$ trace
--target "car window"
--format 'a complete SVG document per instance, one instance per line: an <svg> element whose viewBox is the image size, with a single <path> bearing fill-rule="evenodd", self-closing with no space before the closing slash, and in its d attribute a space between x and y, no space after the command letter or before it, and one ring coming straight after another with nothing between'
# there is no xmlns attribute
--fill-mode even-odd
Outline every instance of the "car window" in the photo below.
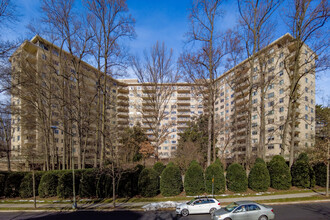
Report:
<svg viewBox="0 0 330 220"><path fill-rule="evenodd" d="M252 205L248 205L248 211L251 211L260 210L260 207L256 206L258 205L250 204Z"/></svg>
<svg viewBox="0 0 330 220"><path fill-rule="evenodd" d="M240 206L235 210L235 213L244 212L248 211L247 210L247 207L244 205Z"/></svg>
<svg viewBox="0 0 330 220"><path fill-rule="evenodd" d="M235 203L232 203L226 206L225 209L225 210L230 212L234 210L238 205L234 202Z"/></svg>
<svg viewBox="0 0 330 220"><path fill-rule="evenodd" d="M199 205L203 202L200 200L196 200L194 203L194 205Z"/></svg>
<svg viewBox="0 0 330 220"><path fill-rule="evenodd" d="M208 200L208 203L214 203L216 202L212 199Z"/></svg>

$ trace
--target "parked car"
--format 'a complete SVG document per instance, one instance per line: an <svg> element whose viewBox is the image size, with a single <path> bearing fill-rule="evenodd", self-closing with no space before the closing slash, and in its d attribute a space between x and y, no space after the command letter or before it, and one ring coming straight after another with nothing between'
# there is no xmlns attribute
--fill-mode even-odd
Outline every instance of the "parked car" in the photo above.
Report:
<svg viewBox="0 0 330 220"><path fill-rule="evenodd" d="M212 214L215 211L221 208L220 202L214 198L204 197L197 197L186 203L183 203L177 206L176 209L176 213L181 215L183 216L187 216L190 214L201 214L208 213Z"/></svg>
<svg viewBox="0 0 330 220"><path fill-rule="evenodd" d="M211 219L214 220L270 220L275 218L275 214L274 213L273 208L266 205L259 204L255 202L251 201L239 201L230 204L224 208L217 210L211 214Z"/></svg>

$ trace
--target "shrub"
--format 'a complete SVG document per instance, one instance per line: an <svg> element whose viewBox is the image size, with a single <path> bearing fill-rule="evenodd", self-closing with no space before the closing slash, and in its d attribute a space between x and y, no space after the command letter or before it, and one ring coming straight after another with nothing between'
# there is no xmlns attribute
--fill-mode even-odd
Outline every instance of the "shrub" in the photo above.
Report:
<svg viewBox="0 0 330 220"><path fill-rule="evenodd" d="M108 172L110 172L106 170L102 170L97 173L96 193L96 196L99 198L107 198L112 196L112 178Z"/></svg>
<svg viewBox="0 0 330 220"><path fill-rule="evenodd" d="M315 174L311 166L310 166L308 161L309 161L308 157L306 153L301 153L296 161L292 166L291 169L292 181L292 185L299 187L305 188L309 188L314 187L315 183Z"/></svg>
<svg viewBox="0 0 330 220"><path fill-rule="evenodd" d="M142 165L138 165L133 169L129 170L126 172L124 172L120 180L118 187L118 195L121 197L131 197L135 196L139 194L138 187L138 182L139 176L141 172L144 168Z"/></svg>
<svg viewBox="0 0 330 220"><path fill-rule="evenodd" d="M215 164L220 166L222 170L224 170L223 165L219 159L220 158L217 158L214 163Z"/></svg>
<svg viewBox="0 0 330 220"><path fill-rule="evenodd" d="M4 191L6 180L8 175L9 174L5 172L1 172L0 175L0 196L3 196L4 195Z"/></svg>
<svg viewBox="0 0 330 220"><path fill-rule="evenodd" d="M203 171L201 167L196 161L192 161L185 174L184 187L186 194L190 196L193 195L197 195L203 193L205 189L204 188L204 176Z"/></svg>
<svg viewBox="0 0 330 220"><path fill-rule="evenodd" d="M242 166L240 164L234 163L229 166L227 170L226 181L227 179L227 186L230 191L235 192L244 192L247 190L248 186L248 181L247 177L246 172Z"/></svg>
<svg viewBox="0 0 330 220"><path fill-rule="evenodd" d="M182 178L181 176L180 169L176 166L175 165L171 164L164 169L161 175L160 182L160 191L163 196L174 196L178 195L182 192L183 188Z"/></svg>
<svg viewBox="0 0 330 220"><path fill-rule="evenodd" d="M33 196L33 177L32 173L27 173L22 180L20 186L19 194L21 198L28 198ZM44 172L35 172L35 185L36 197L38 194L38 187L42 176Z"/></svg>
<svg viewBox="0 0 330 220"><path fill-rule="evenodd" d="M326 164L325 164L321 162L319 163L318 163L313 166L313 171L314 169L315 175L316 185L323 187L327 186L326 185Z"/></svg>
<svg viewBox="0 0 330 220"><path fill-rule="evenodd" d="M275 189L282 190L286 190L290 188L291 186L291 176L289 168L285 161L283 157L277 155L272 158L272 159L269 164L269 171L271 182L271 187Z"/></svg>
<svg viewBox="0 0 330 220"><path fill-rule="evenodd" d="M158 173L159 177L165 168L165 165L163 163L159 162L158 162L154 164L153 169Z"/></svg>
<svg viewBox="0 0 330 220"><path fill-rule="evenodd" d="M255 163L253 164L261 163L265 165L266 165L265 161L261 158L256 158Z"/></svg>
<svg viewBox="0 0 330 220"><path fill-rule="evenodd" d="M221 163L219 163L216 161L208 167L207 168L205 174L205 182L206 192L210 194L212 193L212 179L214 176L214 192L215 194L222 193L225 191L225 181L224 172Z"/></svg>
<svg viewBox="0 0 330 220"><path fill-rule="evenodd" d="M58 183L58 172L54 171L50 171L46 172L42 175L38 189L38 193L41 198L48 197L56 196L57 195L57 191L56 191Z"/></svg>
<svg viewBox="0 0 330 220"><path fill-rule="evenodd" d="M4 191L4 195L7 197L11 197L11 198L20 196L19 195L19 191L21 182L24 177L25 173L21 172L10 172L6 180Z"/></svg>
<svg viewBox="0 0 330 220"><path fill-rule="evenodd" d="M270 177L269 172L266 166L266 165L261 158L262 162L256 160L256 161L254 165L249 174L248 179L248 184L250 189L260 192L267 191L270 185Z"/></svg>
<svg viewBox="0 0 330 220"><path fill-rule="evenodd" d="M159 177L157 173L154 169L148 168L144 168L146 169L143 169L139 176L138 185L141 197L142 196L147 197L151 197L156 196L159 192Z"/></svg>
<svg viewBox="0 0 330 220"><path fill-rule="evenodd" d="M62 175L59 176L57 188L57 196L60 198L68 198L73 196L73 183L72 172L71 170L67 170L61 173ZM82 171L81 170L77 170L76 172L75 170L75 191L76 195L78 194L79 190L79 184L81 176Z"/></svg>
<svg viewBox="0 0 330 220"><path fill-rule="evenodd" d="M79 191L79 196L82 197L95 197L96 195L96 175L95 170L91 169L88 169L83 172L80 180Z"/></svg>

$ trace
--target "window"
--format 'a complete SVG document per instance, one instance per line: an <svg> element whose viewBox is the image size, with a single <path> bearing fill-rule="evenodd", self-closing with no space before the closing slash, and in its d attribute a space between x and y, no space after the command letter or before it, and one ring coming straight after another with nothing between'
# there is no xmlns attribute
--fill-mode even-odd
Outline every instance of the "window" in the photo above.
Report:
<svg viewBox="0 0 330 220"><path fill-rule="evenodd" d="M283 76L283 71L280 71L279 74L279 76Z"/></svg>
<svg viewBox="0 0 330 220"><path fill-rule="evenodd" d="M274 106L274 101L270 101L272 102L268 102L268 107Z"/></svg>
<svg viewBox="0 0 330 220"><path fill-rule="evenodd" d="M17 141L21 140L20 139L20 136L17 136Z"/></svg>
<svg viewBox="0 0 330 220"><path fill-rule="evenodd" d="M308 92L308 87L305 87L305 92Z"/></svg>
<svg viewBox="0 0 330 220"><path fill-rule="evenodd" d="M252 97L253 96L257 95L257 91L255 91L252 93Z"/></svg>
<svg viewBox="0 0 330 220"><path fill-rule="evenodd" d="M268 132L274 132L274 127L270 127L269 129L268 127Z"/></svg>
<svg viewBox="0 0 330 220"><path fill-rule="evenodd" d="M274 92L268 94L268 98L270 98L274 97Z"/></svg>
<svg viewBox="0 0 330 220"><path fill-rule="evenodd" d="M308 124L305 124L305 129L308 129Z"/></svg>
<svg viewBox="0 0 330 220"><path fill-rule="evenodd" d="M268 115L273 115L274 114L274 110L270 110L269 112L268 110Z"/></svg>
<svg viewBox="0 0 330 220"><path fill-rule="evenodd" d="M175 141L171 141L172 144L175 144L177 142Z"/></svg>
<svg viewBox="0 0 330 220"><path fill-rule="evenodd" d="M273 89L274 88L274 84L270 84L268 87L268 89Z"/></svg>
<svg viewBox="0 0 330 220"><path fill-rule="evenodd" d="M308 78L306 76L305 81L307 84L308 82Z"/></svg>
<svg viewBox="0 0 330 220"><path fill-rule="evenodd" d="M252 117L252 121L253 120L257 119L257 115L253 115Z"/></svg>
<svg viewBox="0 0 330 220"><path fill-rule="evenodd" d="M308 107L309 106L305 105L305 110L308 111Z"/></svg>
<svg viewBox="0 0 330 220"><path fill-rule="evenodd" d="M258 99L253 99L252 104L254 104L258 102Z"/></svg>
<svg viewBox="0 0 330 220"><path fill-rule="evenodd" d="M274 123L274 119L268 119L268 124L270 124Z"/></svg>
<svg viewBox="0 0 330 220"><path fill-rule="evenodd" d="M284 80L280 80L279 84L282 85L284 84Z"/></svg>
<svg viewBox="0 0 330 220"><path fill-rule="evenodd" d="M311 109L311 113L314 113L314 109L312 107Z"/></svg>
<svg viewBox="0 0 330 220"><path fill-rule="evenodd" d="M256 131L252 131L252 135L257 135L259 133Z"/></svg>
<svg viewBox="0 0 330 220"><path fill-rule="evenodd" d="M313 98L312 100L311 98L311 104L315 103L314 102Z"/></svg>
<svg viewBox="0 0 330 220"><path fill-rule="evenodd" d="M308 101L308 97L306 95L305 97L305 101Z"/></svg>
<svg viewBox="0 0 330 220"><path fill-rule="evenodd" d="M279 112L284 112L284 107L280 107L279 110Z"/></svg>
<svg viewBox="0 0 330 220"><path fill-rule="evenodd" d="M280 89L279 93L280 91L280 94L283 94L284 90L285 89Z"/></svg>
<svg viewBox="0 0 330 220"><path fill-rule="evenodd" d="M272 144L270 145L268 145L268 149L274 149L274 145Z"/></svg>
<svg viewBox="0 0 330 220"><path fill-rule="evenodd" d="M256 123L252 123L252 127L257 127L259 125Z"/></svg>
<svg viewBox="0 0 330 220"><path fill-rule="evenodd" d="M281 58L285 55L284 54L282 51L279 56L279 58Z"/></svg>

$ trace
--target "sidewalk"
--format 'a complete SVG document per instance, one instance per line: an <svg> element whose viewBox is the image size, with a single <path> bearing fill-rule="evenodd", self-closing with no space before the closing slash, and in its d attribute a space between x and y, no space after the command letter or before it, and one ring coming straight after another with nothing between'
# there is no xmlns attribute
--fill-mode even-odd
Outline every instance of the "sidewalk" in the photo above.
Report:
<svg viewBox="0 0 330 220"><path fill-rule="evenodd" d="M309 192L307 193L286 194L280 195L266 195L246 197L226 198L222 198L224 199L219 198L220 203L230 203L235 201L250 200L254 201L282 199L310 197L315 196L324 195L324 193L314 192ZM0 208L2 211L15 210L19 210L21 211L25 209L33 212L34 208L33 203L7 203L1 204L0 202ZM37 203L38 210L47 210L51 211L58 210L71 210L72 204L57 203L45 204L41 203ZM105 210L112 209L113 207L112 203L102 203L88 204L78 203L78 208L86 210ZM143 206L152 203L150 202L137 202L135 203L130 202L126 203L116 203L116 207L120 209L139 209ZM184 201L176 201L179 202L186 202Z"/></svg>

